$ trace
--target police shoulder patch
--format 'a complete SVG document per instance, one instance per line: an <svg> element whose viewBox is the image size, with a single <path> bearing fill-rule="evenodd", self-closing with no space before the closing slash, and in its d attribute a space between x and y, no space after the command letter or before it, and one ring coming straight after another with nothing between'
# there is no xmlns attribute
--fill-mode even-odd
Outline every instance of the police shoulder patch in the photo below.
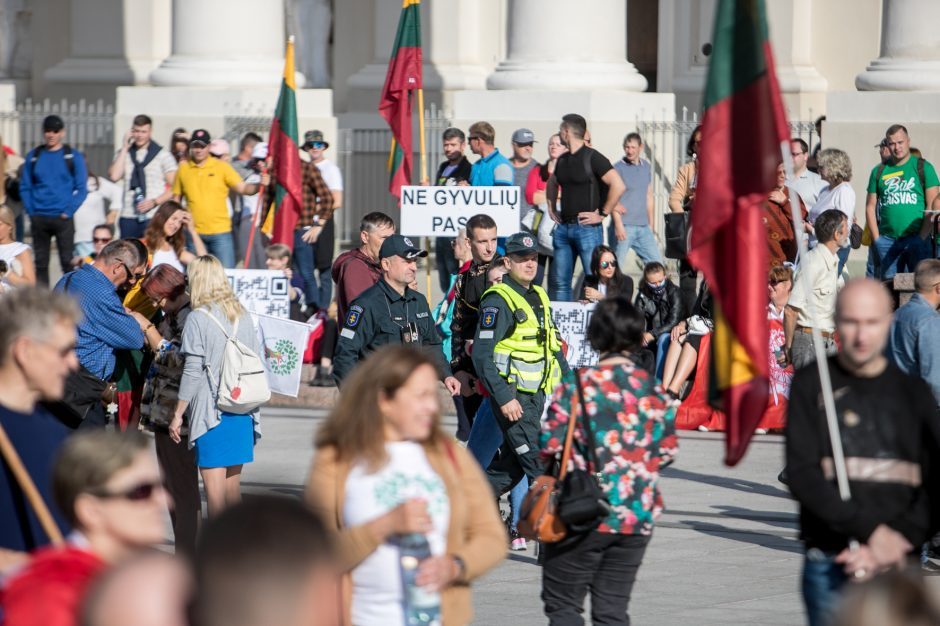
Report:
<svg viewBox="0 0 940 626"><path fill-rule="evenodd" d="M480 318L481 328L494 328L499 311L499 307L484 307L481 312Z"/></svg>
<svg viewBox="0 0 940 626"><path fill-rule="evenodd" d="M349 328L354 328L357 326L361 319L362 314L364 310L360 305L352 305L347 315L346 322L346 326Z"/></svg>

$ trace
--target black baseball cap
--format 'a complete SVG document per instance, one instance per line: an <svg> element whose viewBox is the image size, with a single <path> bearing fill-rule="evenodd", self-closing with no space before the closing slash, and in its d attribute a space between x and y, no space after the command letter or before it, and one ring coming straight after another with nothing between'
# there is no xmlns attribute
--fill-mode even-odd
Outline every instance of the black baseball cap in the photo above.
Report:
<svg viewBox="0 0 940 626"><path fill-rule="evenodd" d="M506 242L505 249L507 255L516 255L527 256L533 254L537 254L538 251L534 237L530 234L525 232L519 232L509 237Z"/></svg>
<svg viewBox="0 0 940 626"><path fill-rule="evenodd" d="M196 129L192 134L190 138L189 143L191 145L195 143L201 143L208 146L211 141L211 137L207 130L203 129Z"/></svg>
<svg viewBox="0 0 940 626"><path fill-rule="evenodd" d="M422 250L414 245L411 239L399 234L393 234L384 241L380 249L379 258L382 259L394 256L399 256L407 260L413 260L420 257L425 257L429 254L426 250Z"/></svg>
<svg viewBox="0 0 940 626"><path fill-rule="evenodd" d="M44 118L42 127L44 132L58 132L64 129L65 127L64 121L57 115L50 115Z"/></svg>

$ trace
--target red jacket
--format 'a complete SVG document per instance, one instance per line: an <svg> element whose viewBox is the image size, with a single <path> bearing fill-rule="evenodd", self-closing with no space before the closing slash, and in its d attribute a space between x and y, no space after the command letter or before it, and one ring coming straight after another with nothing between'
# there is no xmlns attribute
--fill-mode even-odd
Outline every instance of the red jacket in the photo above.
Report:
<svg viewBox="0 0 940 626"><path fill-rule="evenodd" d="M34 553L34 557L25 568L7 582L0 597L5 626L77 626L80 607L87 587L96 576L105 569L106 563L93 553L71 546L61 548L43 548Z"/></svg>
<svg viewBox="0 0 940 626"><path fill-rule="evenodd" d="M340 255L333 264L331 274L337 289L337 321L340 326L344 323L348 309L352 301L364 291L378 282L382 275L381 267L378 261L374 261L363 253L360 249L356 248Z"/></svg>

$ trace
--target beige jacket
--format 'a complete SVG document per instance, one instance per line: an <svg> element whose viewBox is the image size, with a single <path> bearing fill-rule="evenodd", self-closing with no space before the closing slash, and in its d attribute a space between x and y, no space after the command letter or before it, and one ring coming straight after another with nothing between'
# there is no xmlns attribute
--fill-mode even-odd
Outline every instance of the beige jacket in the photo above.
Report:
<svg viewBox="0 0 940 626"><path fill-rule="evenodd" d="M444 482L450 505L450 523L447 534L447 553L459 557L465 565L464 576L441 593L443 626L461 626L470 623L473 618L470 583L500 562L505 557L508 538L497 509L491 488L475 459L466 450L447 440L437 447L425 446L429 464ZM347 477L351 468L349 463L337 460L335 448L317 450L306 490L306 500L320 515L329 528L337 533L337 543L341 569L344 573L342 584L344 626L350 625L351 595L351 571L380 546L380 542L366 526L344 527L342 517Z"/></svg>

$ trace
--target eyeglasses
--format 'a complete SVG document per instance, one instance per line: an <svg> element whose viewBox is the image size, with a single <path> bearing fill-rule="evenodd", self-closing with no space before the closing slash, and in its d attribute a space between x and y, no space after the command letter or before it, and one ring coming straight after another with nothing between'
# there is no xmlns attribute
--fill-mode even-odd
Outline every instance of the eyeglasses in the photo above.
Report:
<svg viewBox="0 0 940 626"><path fill-rule="evenodd" d="M478 136L474 136L472 135L468 137L468 141L480 140L481 138Z"/></svg>
<svg viewBox="0 0 940 626"><path fill-rule="evenodd" d="M108 237L107 238L103 238L93 237L93 242L96 243L108 243L112 241L112 238Z"/></svg>
<svg viewBox="0 0 940 626"><path fill-rule="evenodd" d="M129 281L132 279L135 281L139 281L145 274L144 272L138 273L132 272L126 263L122 261L118 261L125 271L127 276L127 280Z"/></svg>
<svg viewBox="0 0 940 626"><path fill-rule="evenodd" d="M806 152L800 151L798 152L791 152L791 156L795 158L796 157L801 155L806 154Z"/></svg>
<svg viewBox="0 0 940 626"><path fill-rule="evenodd" d="M136 502L142 501L150 499L155 491L163 488L162 483L157 481L141 483L123 491L118 492L94 491L88 492L97 497L108 499L123 499Z"/></svg>
<svg viewBox="0 0 940 626"><path fill-rule="evenodd" d="M607 269L614 266L614 262L603 261L601 262L600 263L600 268L603 269Z"/></svg>

